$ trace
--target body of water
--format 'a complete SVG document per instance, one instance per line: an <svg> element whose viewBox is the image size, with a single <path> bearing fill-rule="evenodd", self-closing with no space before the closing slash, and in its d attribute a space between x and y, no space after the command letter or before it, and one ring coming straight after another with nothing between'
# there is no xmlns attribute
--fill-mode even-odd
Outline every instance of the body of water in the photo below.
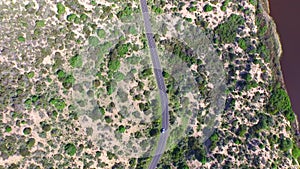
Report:
<svg viewBox="0 0 300 169"><path fill-rule="evenodd" d="M297 114L299 123L300 117L300 0L269 0L270 5L271 15L275 21L277 26L277 30L279 33L282 46L283 50L283 55L281 59L281 66L283 73L284 78L286 87L292 103L293 110Z"/></svg>

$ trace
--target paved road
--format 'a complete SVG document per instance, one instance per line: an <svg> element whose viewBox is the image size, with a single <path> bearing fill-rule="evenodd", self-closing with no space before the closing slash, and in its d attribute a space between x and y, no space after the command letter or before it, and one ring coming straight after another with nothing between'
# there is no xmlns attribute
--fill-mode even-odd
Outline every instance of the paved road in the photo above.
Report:
<svg viewBox="0 0 300 169"><path fill-rule="evenodd" d="M168 137L169 117L168 104L168 100L166 92L166 89L164 81L162 74L162 71L158 56L154 39L151 27L150 18L149 14L146 0L140 0L140 3L142 10L144 21L145 29L149 47L150 49L151 58L157 83L159 89L162 108L162 127L167 131L164 133L160 134L160 138L158 144L155 154L149 166L149 169L153 169L156 168L158 162L165 149Z"/></svg>

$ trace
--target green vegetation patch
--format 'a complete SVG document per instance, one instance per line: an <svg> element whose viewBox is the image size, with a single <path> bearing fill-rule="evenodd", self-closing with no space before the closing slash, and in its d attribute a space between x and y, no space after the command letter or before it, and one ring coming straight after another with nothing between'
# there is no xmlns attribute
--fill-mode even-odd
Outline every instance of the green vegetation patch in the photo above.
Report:
<svg viewBox="0 0 300 169"><path fill-rule="evenodd" d="M162 14L163 13L163 9L159 7L156 5L152 5L151 9L157 14Z"/></svg>
<svg viewBox="0 0 300 169"><path fill-rule="evenodd" d="M11 126L7 125L5 128L5 132L11 132L12 130Z"/></svg>
<svg viewBox="0 0 300 169"><path fill-rule="evenodd" d="M29 78L33 78L34 77L34 73L35 72L31 71L27 73L27 77Z"/></svg>
<svg viewBox="0 0 300 169"><path fill-rule="evenodd" d="M81 55L76 54L76 55L70 58L69 61L70 65L74 68L80 68L82 66L83 62Z"/></svg>
<svg viewBox="0 0 300 169"><path fill-rule="evenodd" d="M117 17L120 19L124 19L132 15L133 11L133 10L130 4L128 4L125 8L117 13Z"/></svg>
<svg viewBox="0 0 300 169"><path fill-rule="evenodd" d="M293 148L293 143L291 139L289 138L282 138L281 140L280 138L279 144L279 148L283 151L287 151Z"/></svg>
<svg viewBox="0 0 300 169"><path fill-rule="evenodd" d="M23 134L26 135L32 134L31 133L32 129L29 127L25 127L23 130Z"/></svg>
<svg viewBox="0 0 300 169"><path fill-rule="evenodd" d="M56 109L61 111L62 110L66 107L66 103L63 101L65 100L53 98L49 101L51 105L52 104Z"/></svg>
<svg viewBox="0 0 300 169"><path fill-rule="evenodd" d="M140 57L136 56L130 56L132 57L128 57L125 59L127 63L135 65L139 63L141 59Z"/></svg>
<svg viewBox="0 0 300 169"><path fill-rule="evenodd" d="M213 8L210 4L206 4L203 8L203 9L205 12L209 12L213 10Z"/></svg>
<svg viewBox="0 0 300 169"><path fill-rule="evenodd" d="M77 150L75 145L73 143L69 143L65 145L64 149L67 154L71 156L75 155Z"/></svg>
<svg viewBox="0 0 300 169"><path fill-rule="evenodd" d="M38 27L44 27L45 25L45 21L43 20L38 20L35 22L35 26Z"/></svg>
<svg viewBox="0 0 300 169"><path fill-rule="evenodd" d="M221 9L222 11L226 11L228 4L230 1L231 0L225 0L222 4Z"/></svg>
<svg viewBox="0 0 300 169"><path fill-rule="evenodd" d="M118 81L116 82L122 81L125 77L125 75L123 73L119 72L115 72L113 76L114 78L114 80Z"/></svg>
<svg viewBox="0 0 300 169"><path fill-rule="evenodd" d="M118 132L123 133L125 132L126 128L122 125L121 124L118 128Z"/></svg>
<svg viewBox="0 0 300 169"><path fill-rule="evenodd" d="M69 14L67 17L67 21L72 22L74 21L77 16L75 15L77 14Z"/></svg>
<svg viewBox="0 0 300 169"><path fill-rule="evenodd" d="M57 11L58 15L61 15L65 13L65 6L60 2L58 2L57 5Z"/></svg>
<svg viewBox="0 0 300 169"><path fill-rule="evenodd" d="M63 70L58 70L56 73L58 77L58 79L61 83L62 82L63 87L66 89L70 89L73 85L75 83L75 79L73 75L71 74L65 74L67 73ZM74 65L78 66L79 64L80 66L80 59L75 57L73 60Z"/></svg>
<svg viewBox="0 0 300 169"><path fill-rule="evenodd" d="M88 16L85 14L81 14L80 16L80 20L84 23L88 20Z"/></svg>
<svg viewBox="0 0 300 169"><path fill-rule="evenodd" d="M97 32L98 37L101 38L105 38L106 37L106 33L104 29L98 29Z"/></svg>
<svg viewBox="0 0 300 169"><path fill-rule="evenodd" d="M119 69L121 64L119 60L117 59L112 59L108 61L108 66L109 70L114 71L115 71Z"/></svg>
<svg viewBox="0 0 300 169"><path fill-rule="evenodd" d="M25 38L22 36L20 36L17 38L19 42L25 42Z"/></svg>
<svg viewBox="0 0 300 169"><path fill-rule="evenodd" d="M129 44L123 44L117 47L117 51L119 56L122 57L128 52L129 48Z"/></svg>
<svg viewBox="0 0 300 169"><path fill-rule="evenodd" d="M107 94L110 95L116 90L116 86L117 86L116 82L112 81L110 81L106 83L106 86Z"/></svg>
<svg viewBox="0 0 300 169"><path fill-rule="evenodd" d="M234 14L232 14L226 21L218 25L215 30L215 34L216 38L219 42L223 44L228 43L233 43L235 40L237 32L239 26L243 25L245 22L244 18L242 16Z"/></svg>
<svg viewBox="0 0 300 169"><path fill-rule="evenodd" d="M100 42L98 38L94 36L90 36L88 39L89 45L93 46L97 46Z"/></svg>
<svg viewBox="0 0 300 169"><path fill-rule="evenodd" d="M190 12L194 12L198 9L194 6L190 6L192 7L188 7L187 10Z"/></svg>
<svg viewBox="0 0 300 169"><path fill-rule="evenodd" d="M293 121L295 120L295 116L293 110L292 112L291 103L289 97L286 91L280 87L275 87L275 89L273 89L270 97L269 102L267 106L267 111L271 114L281 113L284 114L287 119L292 122Z"/></svg>
<svg viewBox="0 0 300 169"><path fill-rule="evenodd" d="M31 148L35 145L35 139L33 138L29 138L27 142L26 143L26 147L30 149Z"/></svg>

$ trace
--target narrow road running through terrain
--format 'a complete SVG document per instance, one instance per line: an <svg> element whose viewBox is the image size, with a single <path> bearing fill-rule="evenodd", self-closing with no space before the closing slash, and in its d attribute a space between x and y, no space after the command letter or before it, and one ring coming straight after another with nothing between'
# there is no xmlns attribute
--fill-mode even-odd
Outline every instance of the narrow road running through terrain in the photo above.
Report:
<svg viewBox="0 0 300 169"><path fill-rule="evenodd" d="M141 5L144 22L146 34L150 51L152 63L154 68L154 71L157 83L159 90L162 109L162 128L164 128L166 132L160 134L160 138L156 149L155 154L148 168L152 169L156 168L158 162L165 149L168 137L169 118L168 103L168 99L167 97L165 84L163 79L161 66L159 60L155 42L153 36L150 19L149 13L146 0L140 0L140 5Z"/></svg>

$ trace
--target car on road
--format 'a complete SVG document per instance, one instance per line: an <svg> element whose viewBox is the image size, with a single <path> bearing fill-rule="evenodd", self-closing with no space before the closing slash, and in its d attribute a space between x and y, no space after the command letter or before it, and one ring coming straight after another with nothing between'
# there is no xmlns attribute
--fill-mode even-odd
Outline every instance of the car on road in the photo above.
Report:
<svg viewBox="0 0 300 169"><path fill-rule="evenodd" d="M161 131L161 133L165 133L166 129L165 131L165 128L162 128Z"/></svg>

